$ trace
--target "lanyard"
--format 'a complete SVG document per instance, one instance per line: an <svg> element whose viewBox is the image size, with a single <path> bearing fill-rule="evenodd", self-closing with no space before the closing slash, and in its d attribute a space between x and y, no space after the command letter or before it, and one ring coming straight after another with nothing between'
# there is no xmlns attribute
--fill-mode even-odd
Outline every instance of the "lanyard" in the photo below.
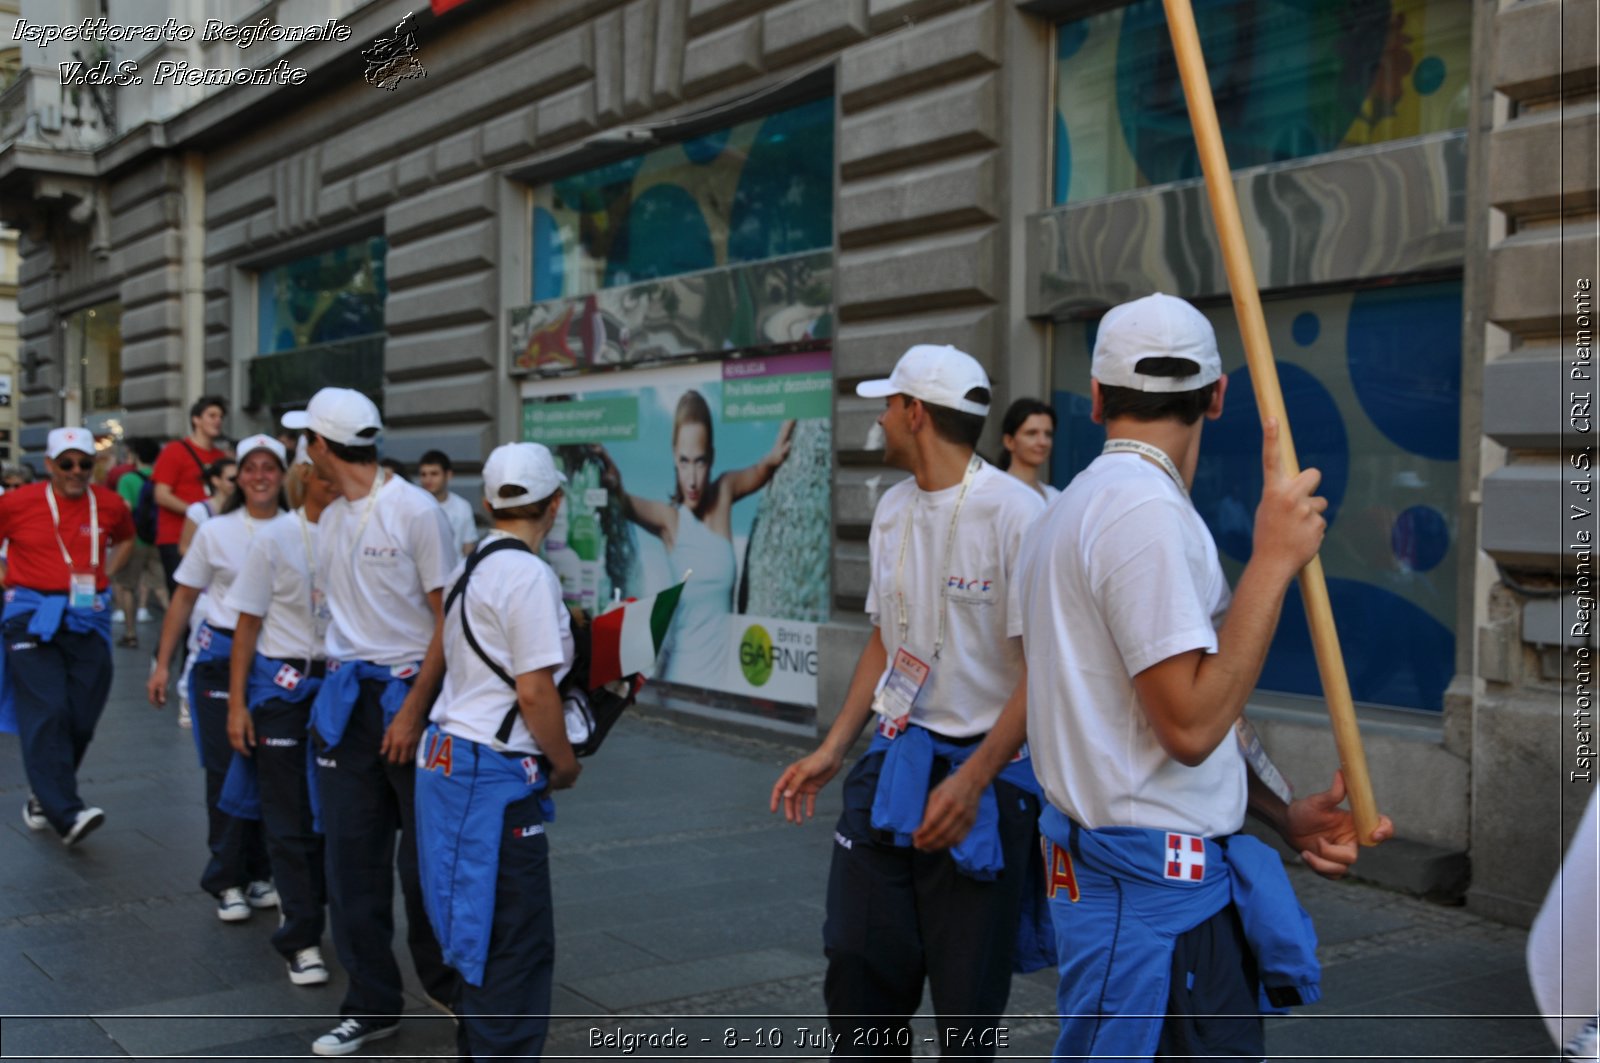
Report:
<svg viewBox="0 0 1600 1063"><path fill-rule="evenodd" d="M903 585L903 569L912 532L917 499L913 496L902 535L895 573L895 592L897 604L897 622L900 646L905 646L909 628L909 619ZM967 493L983 461L975 453L968 463L952 515L946 539L942 570L948 570L958 521ZM944 641L948 607L948 579L941 585L938 633L933 650L933 656L936 660L940 657Z"/></svg>
<svg viewBox="0 0 1600 1063"><path fill-rule="evenodd" d="M1119 438L1109 440L1103 445L1102 454L1125 452L1137 454L1155 461L1184 493L1188 495L1188 490L1177 467L1168 455L1159 448L1139 440Z"/></svg>
<svg viewBox="0 0 1600 1063"><path fill-rule="evenodd" d="M91 485L87 491L89 501L90 519L91 555L90 570L99 568L99 533L97 500ZM69 573L74 570L74 562L61 536L60 530L58 505L56 501L53 484L47 486L47 501L52 517L56 538Z"/></svg>
<svg viewBox="0 0 1600 1063"><path fill-rule="evenodd" d="M386 480L385 472L380 465L376 472L375 478L367 498L367 504L352 541L351 562L353 567L359 553L361 541L366 527L374 512L378 495Z"/></svg>

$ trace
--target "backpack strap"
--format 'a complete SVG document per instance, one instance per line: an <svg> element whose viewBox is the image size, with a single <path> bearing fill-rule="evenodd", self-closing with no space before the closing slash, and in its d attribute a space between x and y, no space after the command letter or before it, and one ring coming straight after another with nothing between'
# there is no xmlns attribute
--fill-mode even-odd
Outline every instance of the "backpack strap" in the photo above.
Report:
<svg viewBox="0 0 1600 1063"><path fill-rule="evenodd" d="M499 538L475 551L468 557L462 574L447 596L443 611L447 616L454 602L461 598L461 624L468 644L484 664L514 692L516 687L515 680L507 671L489 657L475 637L469 622L465 600L467 585L475 567L488 556L504 550L518 550L531 554L532 550L521 540L513 537ZM503 744L508 741L519 711L515 699L496 733L497 740Z"/></svg>
<svg viewBox="0 0 1600 1063"><path fill-rule="evenodd" d="M206 465L186 439L181 439L180 442L199 468L201 485L209 498L212 494L211 486L206 476Z"/></svg>

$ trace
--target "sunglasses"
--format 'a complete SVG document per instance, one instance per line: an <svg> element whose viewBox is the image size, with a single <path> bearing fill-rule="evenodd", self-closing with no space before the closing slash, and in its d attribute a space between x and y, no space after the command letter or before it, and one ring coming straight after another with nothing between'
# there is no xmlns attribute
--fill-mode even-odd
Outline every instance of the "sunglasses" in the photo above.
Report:
<svg viewBox="0 0 1600 1063"><path fill-rule="evenodd" d="M84 471L91 471L95 463L93 459L72 459L57 459L55 463L58 468L65 472Z"/></svg>

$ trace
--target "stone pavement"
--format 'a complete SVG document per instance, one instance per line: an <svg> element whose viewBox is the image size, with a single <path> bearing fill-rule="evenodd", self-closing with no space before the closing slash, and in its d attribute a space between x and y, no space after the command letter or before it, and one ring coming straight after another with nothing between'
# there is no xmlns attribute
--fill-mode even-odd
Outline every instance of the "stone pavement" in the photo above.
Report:
<svg viewBox="0 0 1600 1063"><path fill-rule="evenodd" d="M817 821L797 830L766 813L769 787L797 747L653 716L628 717L560 806L550 831L558 945L550 1058L812 1059L825 1056L820 925L838 782L823 795ZM76 851L24 828L19 811L27 792L14 736L0 738L0 1054L4 1059L309 1058L309 1041L331 1024L344 986L329 945L324 947L336 977L328 987L293 987L267 941L275 921L269 911L244 924L222 924L197 884L204 854L202 782L189 733L143 703L148 651L119 650L113 697L81 774L86 798L107 810L108 824ZM1524 934L1474 916L1367 886L1329 883L1297 869L1293 875L1322 938L1325 1002L1268 1024L1273 1059L1551 1058L1523 973ZM1053 976L1042 972L1015 980L1001 1058L1047 1057L1054 1035ZM451 1021L430 1008L413 982L402 1032L357 1058L450 1058ZM932 1056L933 1022L924 1016L917 1025L915 1052ZM649 1045L630 1038L671 1033L684 1045Z"/></svg>

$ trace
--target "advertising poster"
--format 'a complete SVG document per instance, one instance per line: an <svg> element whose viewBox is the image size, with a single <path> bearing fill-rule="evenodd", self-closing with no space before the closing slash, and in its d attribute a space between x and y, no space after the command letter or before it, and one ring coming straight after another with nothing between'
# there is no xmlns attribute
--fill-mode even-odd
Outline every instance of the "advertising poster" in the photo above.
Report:
<svg viewBox="0 0 1600 1063"><path fill-rule="evenodd" d="M816 627L828 615L829 593L832 356L816 352L652 369L524 386L523 438L551 446L568 477L567 500L547 541L546 554L570 603L593 613L617 600L654 594L690 575L655 675L656 680L800 706L816 706Z"/></svg>

